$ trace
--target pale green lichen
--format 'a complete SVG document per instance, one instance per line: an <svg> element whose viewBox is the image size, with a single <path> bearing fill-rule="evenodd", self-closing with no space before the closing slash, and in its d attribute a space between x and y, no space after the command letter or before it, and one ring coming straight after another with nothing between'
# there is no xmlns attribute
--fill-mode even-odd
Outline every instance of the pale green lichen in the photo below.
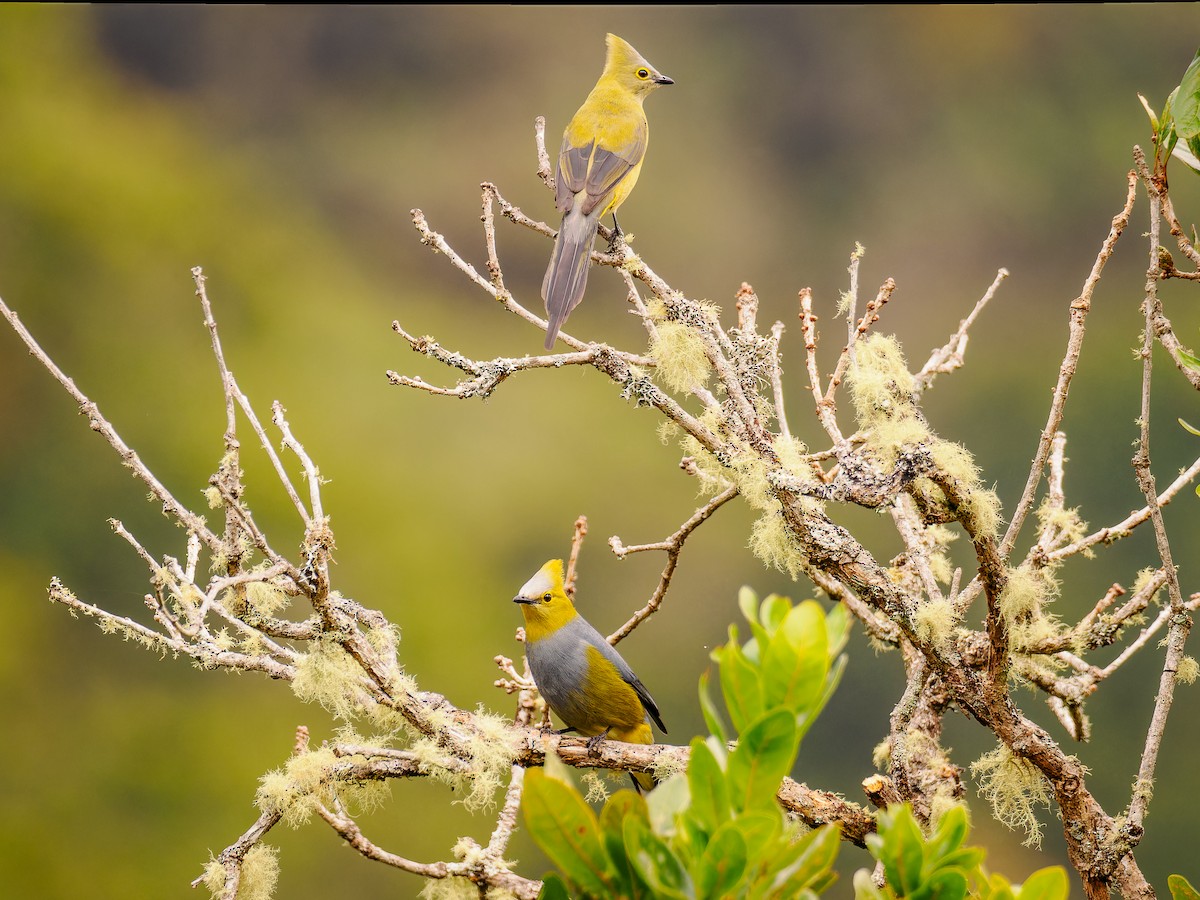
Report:
<svg viewBox="0 0 1200 900"><path fill-rule="evenodd" d="M780 513L769 511L759 518L752 527L748 546L758 559L766 564L788 574L795 580L804 569L807 559Z"/></svg>
<svg viewBox="0 0 1200 900"><path fill-rule="evenodd" d="M285 824L295 828L307 822L319 802L329 808L337 801L354 816L369 813L385 804L391 795L390 783L382 780L351 778L344 774L354 762L363 762L363 757L336 757L331 747L324 747L293 755L283 768L271 770L261 777L256 802L261 811L281 813Z"/></svg>
<svg viewBox="0 0 1200 900"><path fill-rule="evenodd" d="M664 446L669 444L678 439L680 432L680 427L674 422L668 419L664 419L659 424L657 428L657 435L660 441Z"/></svg>
<svg viewBox="0 0 1200 900"><path fill-rule="evenodd" d="M1055 545L1073 544L1087 534L1087 523L1080 518L1077 508L1065 509L1051 504L1049 498L1045 498L1036 512L1041 531L1055 534Z"/></svg>
<svg viewBox="0 0 1200 900"><path fill-rule="evenodd" d="M290 599L283 590L273 583L262 581L255 581L245 584L246 602L252 610L260 615L270 617L286 608L290 604Z"/></svg>
<svg viewBox="0 0 1200 900"><path fill-rule="evenodd" d="M1135 578L1133 586L1133 592L1138 593L1146 589L1156 577L1159 571L1151 566L1140 570ZM1154 592L1149 601L1157 603L1161 587Z"/></svg>
<svg viewBox="0 0 1200 900"><path fill-rule="evenodd" d="M595 770L588 770L582 775L581 782L586 791L585 799L589 803L604 803L610 795L610 791L604 781Z"/></svg>
<svg viewBox="0 0 1200 900"><path fill-rule="evenodd" d="M1183 656L1178 664L1177 673L1178 680L1186 684L1191 684L1195 682L1200 674L1200 666L1194 658L1190 656Z"/></svg>
<svg viewBox="0 0 1200 900"><path fill-rule="evenodd" d="M803 442L794 437L778 436L774 438L773 447L781 465L786 471L799 480L806 483L814 481L814 471L806 457L807 447Z"/></svg>
<svg viewBox="0 0 1200 900"><path fill-rule="evenodd" d="M678 322L662 321L656 326L656 335L650 345L650 354L658 363L656 371L665 385L672 390L681 392L702 386L707 382L711 369L703 339L695 329Z"/></svg>
<svg viewBox="0 0 1200 900"><path fill-rule="evenodd" d="M922 603L915 612L914 621L918 638L931 647L940 648L948 644L958 623L958 616L952 603L946 597Z"/></svg>
<svg viewBox="0 0 1200 900"><path fill-rule="evenodd" d="M430 738L421 738L415 741L410 748L424 772L436 780L448 785L462 796L454 802L463 804L471 812L488 809L495 804L496 795L511 772L511 766L516 754L510 722L506 719L485 711L481 706L476 710L474 722L475 726L466 742L465 751L470 760L465 768L458 765L449 765L444 750ZM429 724L438 730L438 719L450 722L433 709L429 716Z"/></svg>
<svg viewBox="0 0 1200 900"><path fill-rule="evenodd" d="M241 862L239 884L234 900L269 900L273 896L279 873L278 852L277 847L259 843L250 849ZM205 867L202 882L214 897L223 897L228 871L227 867L214 858Z"/></svg>
<svg viewBox="0 0 1200 900"><path fill-rule="evenodd" d="M652 775L660 784L675 775L686 772L686 763L680 760L676 755L666 752L655 755Z"/></svg>
<svg viewBox="0 0 1200 900"><path fill-rule="evenodd" d="M884 740L875 746L872 753L872 761L877 770L885 772L890 765L891 755L891 738Z"/></svg>
<svg viewBox="0 0 1200 900"><path fill-rule="evenodd" d="M480 889L476 884L466 877L447 877L438 879L427 879L425 886L418 895L421 900L480 900ZM488 897L506 898L513 896L507 892L493 889L488 891Z"/></svg>
<svg viewBox="0 0 1200 900"><path fill-rule="evenodd" d="M1001 615L1004 617L1012 648L1017 651L1038 646L1057 637L1062 631L1061 622L1047 611L1047 604L1057 596L1059 586L1050 567L1033 568L1023 565L1008 571L1007 583L1000 596L998 605Z"/></svg>
<svg viewBox="0 0 1200 900"><path fill-rule="evenodd" d="M856 343L854 362L848 382L857 417L863 428L872 428L882 421L906 414L912 409L913 376L908 370L896 338L888 336L873 335Z"/></svg>
<svg viewBox="0 0 1200 900"><path fill-rule="evenodd" d="M1131 801L1138 800L1147 806L1153 798L1154 791L1152 779L1138 778L1133 782Z"/></svg>
<svg viewBox="0 0 1200 900"><path fill-rule="evenodd" d="M1034 805L1039 804L1049 806L1050 800L1049 785L1042 773L1029 761L1017 756L1005 745L1001 745L971 764L972 775L977 779L980 794L991 803L994 817L1008 828L1025 832L1024 846L1041 847L1041 826L1034 812Z"/></svg>
<svg viewBox="0 0 1200 900"><path fill-rule="evenodd" d="M731 459L728 471L741 496L750 507L761 512L777 510L778 506L773 490L768 480L768 467L766 462L757 454L747 449L738 453Z"/></svg>
<svg viewBox="0 0 1200 900"><path fill-rule="evenodd" d="M304 702L316 702L336 717L343 719L351 718L363 711L362 694L358 681L362 674L361 668L338 641L330 637L323 637L311 642L309 652L302 655L296 666L296 673L292 683L293 692Z"/></svg>

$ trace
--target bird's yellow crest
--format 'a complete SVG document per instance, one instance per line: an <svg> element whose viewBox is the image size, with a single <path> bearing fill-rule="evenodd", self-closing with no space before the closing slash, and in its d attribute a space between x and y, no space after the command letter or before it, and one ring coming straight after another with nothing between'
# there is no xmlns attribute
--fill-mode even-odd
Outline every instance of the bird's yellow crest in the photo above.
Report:
<svg viewBox="0 0 1200 900"><path fill-rule="evenodd" d="M527 640L537 640L556 631L578 614L571 600L565 592L563 563L561 559L553 559L544 564L535 575L524 584L512 601L521 605L526 625Z"/></svg>

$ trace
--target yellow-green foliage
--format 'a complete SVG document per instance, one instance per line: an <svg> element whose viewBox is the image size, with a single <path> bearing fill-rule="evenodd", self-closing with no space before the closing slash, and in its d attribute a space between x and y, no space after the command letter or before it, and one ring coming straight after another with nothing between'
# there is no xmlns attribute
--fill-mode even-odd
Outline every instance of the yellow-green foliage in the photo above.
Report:
<svg viewBox="0 0 1200 900"><path fill-rule="evenodd" d="M323 637L311 643L309 652L303 655L296 666L296 674L291 686L297 697L305 702L317 702L337 718L346 719L362 712L361 689L358 685L358 680L362 675L362 670L339 642L329 637Z"/></svg>
<svg viewBox="0 0 1200 900"><path fill-rule="evenodd" d="M1195 682L1200 673L1200 666L1194 658L1190 656L1184 656L1180 661L1177 670L1177 678L1182 682L1186 684L1191 684Z"/></svg>
<svg viewBox="0 0 1200 900"><path fill-rule="evenodd" d="M980 794L990 802L996 819L1011 829L1025 831L1025 846L1041 847L1041 827L1034 812L1034 804L1050 805L1050 798L1047 782L1039 770L1029 761L1014 755L1006 745L1001 745L971 764L971 770L978 783Z"/></svg>
<svg viewBox="0 0 1200 900"><path fill-rule="evenodd" d="M650 353L658 363L657 372L666 386L673 390L682 392L705 384L710 373L710 366L702 338L694 329L677 322L661 321L657 326L657 337L651 342Z"/></svg>
<svg viewBox="0 0 1200 900"><path fill-rule="evenodd" d="M246 854L242 862L238 888L235 896L236 900L269 900L273 896L279 872L277 847L260 843L251 848ZM203 877L203 884L214 897L222 897L228 872L226 867L214 858L207 864Z"/></svg>
<svg viewBox="0 0 1200 900"><path fill-rule="evenodd" d="M953 604L947 599L943 598L922 603L917 609L914 618L917 635L921 640L934 647L943 647L950 639L958 620Z"/></svg>
<svg viewBox="0 0 1200 900"><path fill-rule="evenodd" d="M790 575L795 581L804 569L806 557L790 532L781 514L776 511L768 511L753 524L748 548L764 563Z"/></svg>
<svg viewBox="0 0 1200 900"><path fill-rule="evenodd" d="M969 814L969 809L963 800L954 797L953 787L943 781L940 781L930 801L930 831L936 831L944 815L952 809L961 807Z"/></svg>

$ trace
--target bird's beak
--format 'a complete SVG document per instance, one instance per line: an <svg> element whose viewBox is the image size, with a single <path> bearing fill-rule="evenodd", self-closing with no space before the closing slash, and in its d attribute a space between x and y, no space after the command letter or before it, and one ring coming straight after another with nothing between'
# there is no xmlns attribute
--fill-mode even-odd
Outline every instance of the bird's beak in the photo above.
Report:
<svg viewBox="0 0 1200 900"><path fill-rule="evenodd" d="M518 595L513 598L512 602L520 604L533 604L536 602L534 600Z"/></svg>
<svg viewBox="0 0 1200 900"><path fill-rule="evenodd" d="M667 85L676 83L669 76L661 75L656 76L654 80L656 84L663 85Z"/></svg>

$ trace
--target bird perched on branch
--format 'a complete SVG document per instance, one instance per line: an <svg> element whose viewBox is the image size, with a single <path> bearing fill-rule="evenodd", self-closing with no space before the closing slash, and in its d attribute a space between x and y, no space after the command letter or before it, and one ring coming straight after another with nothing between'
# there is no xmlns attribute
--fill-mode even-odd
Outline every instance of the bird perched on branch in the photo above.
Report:
<svg viewBox="0 0 1200 900"><path fill-rule="evenodd" d="M556 171L556 207L564 215L541 290L548 317L546 349L551 349L564 322L584 295L592 246L602 216L612 212L615 236L621 233L614 213L632 190L638 178L648 144L648 127L643 105L646 96L660 86L675 82L657 71L627 42L611 33L606 36L607 53L605 67L595 87L565 129Z"/></svg>
<svg viewBox="0 0 1200 900"><path fill-rule="evenodd" d="M521 605L525 623L526 656L537 688L553 712L571 729L588 738L590 749L606 738L636 744L653 744L651 719L666 733L656 702L617 651L578 612L565 591L561 559L548 561L521 589L513 601ZM647 773L630 773L638 790L650 790L656 781Z"/></svg>

